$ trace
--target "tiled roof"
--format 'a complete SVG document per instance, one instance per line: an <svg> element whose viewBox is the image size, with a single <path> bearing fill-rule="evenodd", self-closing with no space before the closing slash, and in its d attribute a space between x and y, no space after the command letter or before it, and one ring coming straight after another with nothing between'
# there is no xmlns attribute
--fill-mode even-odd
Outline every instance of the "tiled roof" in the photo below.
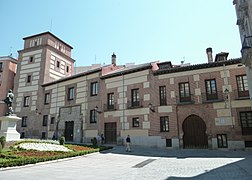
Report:
<svg viewBox="0 0 252 180"><path fill-rule="evenodd" d="M69 80L83 76L87 75L101 71L102 68L97 68L95 69L91 69L93 70L86 71L82 73L80 73L70 76L59 79L52 82L46 83L41 86L47 86L55 84L61 82Z"/></svg>
<svg viewBox="0 0 252 180"><path fill-rule="evenodd" d="M107 74L102 76L101 79L111 78L112 77L119 76L123 74L127 74L139 71L140 70L150 69L152 67L151 63L144 63L146 64L135 65L127 67L123 67L114 71L111 72Z"/></svg>
<svg viewBox="0 0 252 180"><path fill-rule="evenodd" d="M210 68L214 67L223 66L224 64L227 65L237 64L241 63L241 58L236 58L238 59L232 59L224 61L215 62L209 63L199 64L187 66L181 67L176 67L165 69L160 69L154 72L154 75L156 75L172 73L186 71L196 70L199 69Z"/></svg>

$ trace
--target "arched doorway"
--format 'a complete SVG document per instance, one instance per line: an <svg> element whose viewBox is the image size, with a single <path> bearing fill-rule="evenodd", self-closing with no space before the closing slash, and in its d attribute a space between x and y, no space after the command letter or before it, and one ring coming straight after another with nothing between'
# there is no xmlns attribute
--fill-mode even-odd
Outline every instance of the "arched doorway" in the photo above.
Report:
<svg viewBox="0 0 252 180"><path fill-rule="evenodd" d="M183 139L183 147L186 148L208 148L208 141L206 133L206 125L205 123L199 116L195 115L189 115L184 121L182 125L183 131L184 132Z"/></svg>

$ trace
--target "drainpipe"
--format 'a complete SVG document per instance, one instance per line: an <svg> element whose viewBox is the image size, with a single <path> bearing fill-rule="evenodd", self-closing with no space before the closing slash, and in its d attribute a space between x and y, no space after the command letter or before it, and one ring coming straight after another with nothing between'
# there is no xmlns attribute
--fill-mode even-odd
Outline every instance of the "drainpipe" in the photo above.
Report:
<svg viewBox="0 0 252 180"><path fill-rule="evenodd" d="M177 131L178 135L177 133L179 144L179 150L181 148L180 145L180 137L179 126L178 113L178 108L177 104L175 104L176 112L177 128Z"/></svg>
<svg viewBox="0 0 252 180"><path fill-rule="evenodd" d="M122 87L123 91L123 131L125 131L125 101L124 103L125 99L124 84L124 74L122 74L123 82L122 86L123 84L123 89Z"/></svg>

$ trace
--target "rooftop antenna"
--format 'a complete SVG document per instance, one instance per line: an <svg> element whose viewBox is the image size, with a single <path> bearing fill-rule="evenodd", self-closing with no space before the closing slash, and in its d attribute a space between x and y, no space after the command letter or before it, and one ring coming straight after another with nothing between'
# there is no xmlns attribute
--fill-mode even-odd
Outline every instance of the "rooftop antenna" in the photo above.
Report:
<svg viewBox="0 0 252 180"><path fill-rule="evenodd" d="M12 56L12 46L10 46L9 55L11 58Z"/></svg>
<svg viewBox="0 0 252 180"><path fill-rule="evenodd" d="M52 20L51 18L50 28L50 32L52 32Z"/></svg>
<svg viewBox="0 0 252 180"><path fill-rule="evenodd" d="M95 55L95 65L96 63L96 53Z"/></svg>

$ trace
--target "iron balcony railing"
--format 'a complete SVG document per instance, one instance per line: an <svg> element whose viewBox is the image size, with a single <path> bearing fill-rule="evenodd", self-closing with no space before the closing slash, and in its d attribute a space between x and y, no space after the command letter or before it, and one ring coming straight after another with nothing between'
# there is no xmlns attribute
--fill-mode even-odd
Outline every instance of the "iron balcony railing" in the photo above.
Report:
<svg viewBox="0 0 252 180"><path fill-rule="evenodd" d="M116 103L112 104L104 104L104 108L103 106L104 111L112 111L116 110Z"/></svg>
<svg viewBox="0 0 252 180"><path fill-rule="evenodd" d="M201 93L202 102L204 103L207 102L213 102L224 101L226 97L225 98L225 93L221 91L217 91L217 92L211 94L209 93Z"/></svg>
<svg viewBox="0 0 252 180"><path fill-rule="evenodd" d="M127 105L128 109L130 109L143 107L142 106L142 99L137 100L139 101L128 101L127 103L128 107Z"/></svg>
<svg viewBox="0 0 252 180"><path fill-rule="evenodd" d="M190 95L185 97L177 96L176 95L176 100L177 104L192 104L196 101L194 101L194 96L195 95L191 94Z"/></svg>
<svg viewBox="0 0 252 180"><path fill-rule="evenodd" d="M250 96L249 91L250 90L240 91L239 91L236 89L237 90L233 90L231 98L232 97L234 99L238 99L236 100L243 99L249 99Z"/></svg>

